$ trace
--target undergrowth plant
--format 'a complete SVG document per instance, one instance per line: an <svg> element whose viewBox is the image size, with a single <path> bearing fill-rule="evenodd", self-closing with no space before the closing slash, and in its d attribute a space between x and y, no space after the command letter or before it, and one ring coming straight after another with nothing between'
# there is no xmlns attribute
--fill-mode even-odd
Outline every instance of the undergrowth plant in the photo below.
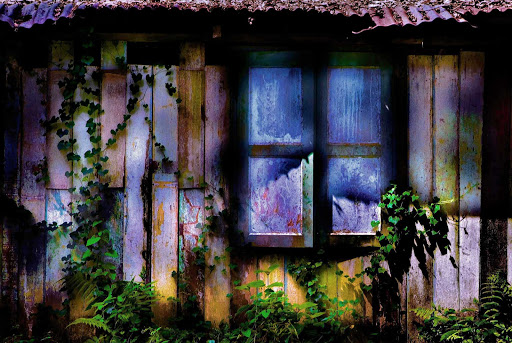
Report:
<svg viewBox="0 0 512 343"><path fill-rule="evenodd" d="M478 310L470 309L464 309L458 311L433 305L429 308L417 308L412 311L423 321L417 324L419 328L419 335L427 342L493 343L512 342L512 289L501 272L492 275L482 284L480 302L475 301L479 308Z"/></svg>

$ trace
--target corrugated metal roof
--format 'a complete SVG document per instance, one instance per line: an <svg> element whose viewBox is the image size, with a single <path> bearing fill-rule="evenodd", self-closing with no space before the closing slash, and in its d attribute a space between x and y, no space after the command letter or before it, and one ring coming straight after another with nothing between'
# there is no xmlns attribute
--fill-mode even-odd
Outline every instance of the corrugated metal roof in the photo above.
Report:
<svg viewBox="0 0 512 343"><path fill-rule="evenodd" d="M469 0L420 0L416 1L408 0L395 1L389 0L166 0L154 1L132 0L67 1L63 0L38 1L0 0L0 21L7 22L12 28L29 28L36 24L42 24L48 21L56 21L61 18L72 18L79 12L89 8L102 9L139 9L150 8L190 10L192 11L224 9L245 10L252 12L273 10L280 11L294 11L298 10L311 12L326 13L348 17L356 16L360 17L369 16L375 25L369 28L379 27L416 25L437 20L453 20L457 22L466 22L468 17L483 12L488 13L495 10L503 12L512 8L512 0L491 0L485 1Z"/></svg>

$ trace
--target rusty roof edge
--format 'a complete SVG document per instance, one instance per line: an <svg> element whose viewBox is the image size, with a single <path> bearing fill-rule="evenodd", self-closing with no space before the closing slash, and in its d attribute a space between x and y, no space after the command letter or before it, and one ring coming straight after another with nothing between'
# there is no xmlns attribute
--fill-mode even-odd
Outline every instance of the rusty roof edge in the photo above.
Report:
<svg viewBox="0 0 512 343"><path fill-rule="evenodd" d="M398 26L402 27L415 26L440 20L450 21L454 20L460 23L466 23L468 17L483 13L490 13L494 11L505 12L512 9L512 0L506 0L501 6L493 5L496 0L488 0L484 6L482 2L466 0L452 1L437 4L432 0L415 1L415 5L409 5L407 0L397 1L384 0L378 2L374 0L369 2L360 0L349 1L343 0L221 0L214 1L208 0L162 0L157 2L140 0L77 1L60 1L56 0L38 1L0 0L0 21L6 22L14 29L23 28L28 29L37 24L40 25L50 21L55 22L63 18L72 19L77 13L87 9L109 10L120 9L174 9L195 11L230 10L255 12L280 11L299 11L325 13L347 17L370 18L374 25L353 33L356 34L380 27Z"/></svg>

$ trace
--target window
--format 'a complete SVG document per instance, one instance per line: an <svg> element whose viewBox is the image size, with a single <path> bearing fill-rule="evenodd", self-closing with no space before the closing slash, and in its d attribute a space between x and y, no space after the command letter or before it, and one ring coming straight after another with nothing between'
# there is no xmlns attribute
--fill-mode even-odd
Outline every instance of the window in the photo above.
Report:
<svg viewBox="0 0 512 343"><path fill-rule="evenodd" d="M277 247L313 247L314 230L327 230L330 236L375 235L370 223L379 218L378 203L383 189L391 179L390 104L391 68L380 55L365 53L332 53L327 56L327 62L320 66L314 64L311 54L284 52L257 52L249 54L240 87L238 126L242 143L241 156L242 165L238 190L242 200L239 221L247 241L256 246Z"/></svg>

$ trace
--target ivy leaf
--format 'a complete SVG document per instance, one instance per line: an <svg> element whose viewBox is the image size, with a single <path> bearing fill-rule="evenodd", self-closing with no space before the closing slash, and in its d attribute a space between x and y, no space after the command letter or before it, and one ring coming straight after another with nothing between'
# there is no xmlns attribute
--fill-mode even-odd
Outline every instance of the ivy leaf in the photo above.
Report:
<svg viewBox="0 0 512 343"><path fill-rule="evenodd" d="M72 152L71 152L67 154L67 160L70 161L80 161L80 156Z"/></svg>
<svg viewBox="0 0 512 343"><path fill-rule="evenodd" d="M86 245L87 247L92 245L98 242L101 238L97 236L92 236L94 237L89 238L87 241Z"/></svg>
<svg viewBox="0 0 512 343"><path fill-rule="evenodd" d="M56 133L59 137L60 138L61 138L69 133L69 130L65 129L64 130L60 128L56 131Z"/></svg>
<svg viewBox="0 0 512 343"><path fill-rule="evenodd" d="M88 249L87 249L82 256L82 260L84 260L91 256L92 255L92 251Z"/></svg>
<svg viewBox="0 0 512 343"><path fill-rule="evenodd" d="M249 329L242 331L242 333L245 337L250 338L251 334L251 330L249 327Z"/></svg>
<svg viewBox="0 0 512 343"><path fill-rule="evenodd" d="M371 224L372 228L378 227L380 223L380 221L371 221Z"/></svg>
<svg viewBox="0 0 512 343"><path fill-rule="evenodd" d="M261 314L265 319L268 318L271 312L271 310L269 309L265 309L267 310L263 310L261 313Z"/></svg>

